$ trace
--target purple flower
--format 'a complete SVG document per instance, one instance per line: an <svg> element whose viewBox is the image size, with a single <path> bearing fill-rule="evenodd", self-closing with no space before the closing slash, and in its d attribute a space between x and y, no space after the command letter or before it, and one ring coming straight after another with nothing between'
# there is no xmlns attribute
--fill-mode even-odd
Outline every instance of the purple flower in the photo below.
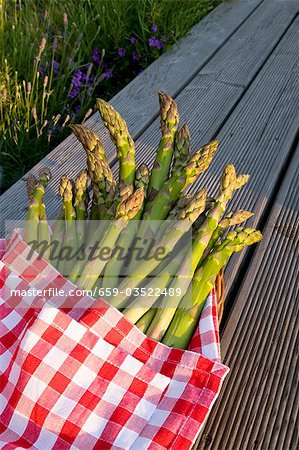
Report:
<svg viewBox="0 0 299 450"><path fill-rule="evenodd" d="M54 76L57 76L60 68L60 63L55 60L53 60L53 70Z"/></svg>
<svg viewBox="0 0 299 450"><path fill-rule="evenodd" d="M41 65L38 70L40 75L42 75L40 76L44 75L45 71L45 67Z"/></svg>
<svg viewBox="0 0 299 450"><path fill-rule="evenodd" d="M83 83L84 79L84 74L86 78L86 75L79 69L77 69L73 77L72 78L71 83L75 86L73 87L78 87Z"/></svg>
<svg viewBox="0 0 299 450"><path fill-rule="evenodd" d="M74 86L70 92L69 91L68 97L73 98L74 98L79 94L80 90L79 86Z"/></svg>
<svg viewBox="0 0 299 450"><path fill-rule="evenodd" d="M119 48L118 51L118 56L123 57L125 56L126 52L124 48Z"/></svg>
<svg viewBox="0 0 299 450"><path fill-rule="evenodd" d="M80 112L81 110L81 106L80 105L76 105L74 108L74 113L76 114Z"/></svg>
<svg viewBox="0 0 299 450"><path fill-rule="evenodd" d="M133 35L130 39L130 43L133 45L136 44L137 40Z"/></svg>
<svg viewBox="0 0 299 450"><path fill-rule="evenodd" d="M132 59L133 61L137 61L138 60L137 53L136 51L133 51L132 55Z"/></svg>
<svg viewBox="0 0 299 450"><path fill-rule="evenodd" d="M157 25L153 24L151 27L151 31L154 33L156 33L158 29Z"/></svg>
<svg viewBox="0 0 299 450"><path fill-rule="evenodd" d="M114 75L112 71L108 69L104 72L103 77L104 78L109 79L113 78Z"/></svg>
<svg viewBox="0 0 299 450"><path fill-rule="evenodd" d="M99 64L101 60L101 56L100 52L96 47L94 50L93 48L92 55L92 59L95 63Z"/></svg>
<svg viewBox="0 0 299 450"><path fill-rule="evenodd" d="M159 38L152 36L154 37L149 38L148 43L149 41L149 46L151 47L155 47L159 49L162 49L164 46L163 42L158 39Z"/></svg>

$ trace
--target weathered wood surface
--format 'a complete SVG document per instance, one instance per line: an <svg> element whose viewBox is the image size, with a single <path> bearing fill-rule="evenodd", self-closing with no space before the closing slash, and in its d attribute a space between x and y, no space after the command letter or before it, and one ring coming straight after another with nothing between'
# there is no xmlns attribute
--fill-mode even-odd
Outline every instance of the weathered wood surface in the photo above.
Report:
<svg viewBox="0 0 299 450"><path fill-rule="evenodd" d="M299 7L299 2L291 13L285 26L285 34L271 53L273 36L269 33L268 50L260 61L262 68L257 74L253 71L250 85L246 89L218 81L213 75L207 76L199 73L185 89L178 95L177 100L180 107L182 121L186 121L190 127L193 146L193 151L212 138L217 137L222 142L210 170L201 177L195 188L204 185L209 187L212 195L216 192L223 167L227 163L233 162L239 172L251 174L251 180L246 187L236 194L231 204L232 209L240 206L255 211L255 216L251 223L257 226L262 217L290 153L291 146L298 130L299 114L298 72L299 66L299 41L298 18L294 20ZM141 135L137 142L137 161L152 162L159 137L157 120ZM233 258L227 269L227 291L231 288L246 252L242 252ZM256 10L257 18L253 13L249 19L256 24L261 6ZM234 73L242 72L242 67L237 62ZM245 55L250 53L250 38L249 47L244 46ZM278 15L274 2L271 8ZM218 58L217 53L210 62ZM227 74L223 66L223 77ZM279 33L274 27L274 35Z"/></svg>
<svg viewBox="0 0 299 450"><path fill-rule="evenodd" d="M236 195L231 204L232 209L240 207L253 210L256 216L249 223L263 229L265 238L254 253L250 250L234 256L226 271L227 301L225 328L222 334L222 348L224 360L231 368L230 376L197 445L201 449L225 450L230 449L278 450L295 449L298 444L296 428L298 397L295 381L298 356L295 351L298 328L298 232L299 148L295 151L298 142L299 120L299 0L245 0L224 3L194 28L175 50L163 56L115 97L111 102L127 120L133 136L137 141L136 161L152 163L159 136L159 128L157 90L164 89L175 97L179 106L182 122L187 121L191 131L193 151L213 137L220 138L221 145L209 172L203 175L196 186L207 185L212 195L216 192L222 168L228 162L234 163L239 173L250 172L251 182ZM33 170L48 164L55 172L55 179L47 200L53 215L56 211L58 203L55 191L61 173L75 174L85 160L81 147L71 136L59 146ZM20 218L25 215L25 195L24 182L19 181L0 198L1 230L5 219ZM115 154L96 113L87 123L103 136L113 169L116 173Z"/></svg>
<svg viewBox="0 0 299 450"><path fill-rule="evenodd" d="M299 145L285 175L283 183L274 202L265 228L263 232L264 238L262 242L256 249L254 256L236 299L235 304L222 334L222 356L231 369L221 394L205 427L198 449L217 449L233 450L237 449L294 450L298 447L298 399L299 385L298 381L299 367L298 337L299 329L299 291L298 287L299 273L298 255L299 251Z"/></svg>
<svg viewBox="0 0 299 450"><path fill-rule="evenodd" d="M165 54L155 62L112 99L111 104L125 117L130 131L134 138L138 137L157 116L159 107L157 99L158 90L164 90L175 97L183 88L252 13L262 0L237 0L233 2L221 4L197 25L192 30L180 43L180 46ZM48 166L52 171L54 176L46 197L47 204L53 215L57 212L58 201L56 193L60 177L66 172L72 177L81 169L85 159L84 152L74 136L70 136L41 161L31 172L36 174L43 166ZM22 219L26 212L26 196L23 180L20 180L0 197L0 235L4 233L4 220ZM115 150L109 139L109 137L96 112L85 124L100 133L111 162L115 157Z"/></svg>

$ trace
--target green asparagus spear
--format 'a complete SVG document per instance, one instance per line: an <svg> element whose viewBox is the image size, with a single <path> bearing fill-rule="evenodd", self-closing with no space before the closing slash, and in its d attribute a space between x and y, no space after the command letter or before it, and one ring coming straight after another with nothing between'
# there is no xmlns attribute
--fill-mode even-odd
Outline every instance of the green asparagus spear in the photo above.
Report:
<svg viewBox="0 0 299 450"><path fill-rule="evenodd" d="M151 174L149 185L149 199L152 200L168 178L174 149L174 138L178 128L179 116L177 106L173 99L165 93L159 92L160 111L161 129L162 134Z"/></svg>
<svg viewBox="0 0 299 450"><path fill-rule="evenodd" d="M201 225L201 229L197 228L194 243L194 247L195 249L193 253L194 257L193 262L193 266L194 270L199 263L201 258L206 257L209 252L217 241L221 234L222 228L220 222L214 230L215 222L214 218L221 218L228 202L234 191L238 190L246 184L250 178L248 174L245 174L235 177L229 164L224 170L223 178L227 169L228 173L228 181L224 182L220 188L219 199L213 201L211 209L206 214L206 221ZM234 223L231 219L231 226L246 220L250 215L243 213L238 217L237 215L235 219L236 220L244 218L245 219ZM234 188L232 192L230 185L232 175L234 179ZM227 184L227 188L225 190L225 184ZM206 225L207 231L204 230Z"/></svg>
<svg viewBox="0 0 299 450"><path fill-rule="evenodd" d="M117 241L116 246L124 252L121 258L118 252L115 253L106 266L104 275L102 283L102 287L105 288L109 287L110 288L116 287L119 283L119 279L124 260L130 251L130 247L133 241L135 236L138 229L138 224L136 221L140 220L142 215L143 205L141 207L133 219L128 225L122 232L119 237ZM146 164L142 164L136 169L135 185L135 189L143 189L145 199L149 178L149 172L148 168Z"/></svg>
<svg viewBox="0 0 299 450"><path fill-rule="evenodd" d="M144 220L164 220L168 215L173 205L178 199L182 191L199 177L199 175L205 171L209 166L218 147L219 143L218 141L213 141L208 144L199 150L190 157L186 166L178 176L172 176L169 180L165 182L164 186L152 201L146 203L145 210L143 217Z"/></svg>
<svg viewBox="0 0 299 450"><path fill-rule="evenodd" d="M182 128L178 132L175 137L174 150L173 159L172 174L178 174L185 166L188 160L189 153L190 149L190 137L189 130L187 124L184 124Z"/></svg>
<svg viewBox="0 0 299 450"><path fill-rule="evenodd" d="M26 220L25 231L25 241L28 243L32 242L37 241L38 237L38 225L39 221L40 209L42 203L45 190L52 176L50 170L47 168L45 168L40 171L38 178L34 187L33 186L33 179L31 176L27 185L27 191L31 197Z"/></svg>
<svg viewBox="0 0 299 450"><path fill-rule="evenodd" d="M193 239L192 246L191 271L193 275L204 254L205 250L209 247L212 238L228 202L234 192L237 179L236 173L233 165L227 165L223 172L220 185L220 190L218 199L214 201L212 208L207 212L206 217L203 223ZM167 328L173 316L180 301L184 295L188 286L189 282L185 275L186 270L184 266L189 267L190 263L188 258L182 263L181 272L173 282L170 287L176 291L180 289L180 294L173 298L166 295L164 299L164 307L158 309L153 322L149 330L151 336L155 339L161 339ZM238 179L245 181L245 177L243 176ZM242 184L238 182L238 188Z"/></svg>
<svg viewBox="0 0 299 450"><path fill-rule="evenodd" d="M192 278L190 266L190 258L185 258L180 266L176 277L172 279L165 296L157 309L153 320L150 325L149 329L147 331L148 336L159 341L162 339L180 303L182 296L184 296L191 282ZM168 294L170 288L175 295Z"/></svg>
<svg viewBox="0 0 299 450"><path fill-rule="evenodd" d="M149 310L137 321L136 325L143 333L147 333L146 332L155 314L155 309L153 308Z"/></svg>
<svg viewBox="0 0 299 450"><path fill-rule="evenodd" d="M62 198L63 202L64 218L65 218L64 225L64 237L62 249L61 259L59 263L59 269L67 278L70 273L75 262L74 257L76 253L77 247L76 224L75 222L76 216L76 212L73 203L74 198L73 181L69 179L65 174L61 179L61 186L60 184Z"/></svg>
<svg viewBox="0 0 299 450"><path fill-rule="evenodd" d="M135 178L135 146L133 140L130 135L125 121L115 109L107 102L101 99L97 99L97 106L102 119L105 126L108 128L112 142L114 143L117 149L117 154L119 161L119 182L125 184L134 184Z"/></svg>
<svg viewBox="0 0 299 450"><path fill-rule="evenodd" d="M126 227L128 223L138 212L143 202L144 192L141 188L134 191L131 196L118 205L114 219L111 223L105 236L95 234L93 239L95 242L99 236L101 241L99 251L94 254L94 258L86 263L84 268L76 283L84 289L92 289L105 266L107 262L107 257L104 258L100 256L103 252L103 248L107 249L111 252L121 231Z"/></svg>
<svg viewBox="0 0 299 450"><path fill-rule="evenodd" d="M224 169L220 184L219 196L211 209L207 214L207 216L203 224L193 240L192 249L192 269L194 272L211 238L214 231L217 227L220 220L225 210L227 203L231 198L234 191L237 177L235 169L233 165L229 164Z"/></svg>
<svg viewBox="0 0 299 450"><path fill-rule="evenodd" d="M182 194L174 206L169 213L167 220L171 220L175 218L179 212L185 208L190 201L191 198L194 198L194 195L190 194Z"/></svg>
<svg viewBox="0 0 299 450"><path fill-rule="evenodd" d="M252 212L247 211L243 210L238 211L229 213L219 222L217 227L213 233L211 238L204 252L203 257L204 259L214 247L218 241L224 229L233 226L240 224L244 222L254 215Z"/></svg>
<svg viewBox="0 0 299 450"><path fill-rule="evenodd" d="M104 161L108 164L104 148L102 143L97 133L90 129L82 125L78 124L73 124L69 126L77 138L82 144L86 152L87 159L91 158L93 160L95 159Z"/></svg>
<svg viewBox="0 0 299 450"><path fill-rule="evenodd" d="M60 255L63 245L65 226L64 222L65 218L65 214L63 202L62 203L62 207L58 217L54 226L53 232L51 237L51 241L53 245L53 249L56 251L53 253L53 257L50 262L59 270L63 271L63 263L60 258L61 254ZM59 195L62 199L68 180L67 176L62 176L60 180L59 191L58 190Z"/></svg>
<svg viewBox="0 0 299 450"><path fill-rule="evenodd" d="M149 279L149 282L145 286L146 292L151 293L141 298L136 298L131 302L129 303L128 307L124 309L123 313L132 323L136 323L150 308L152 308L154 303L159 299L160 295L152 295L152 293L161 293L167 287L170 282L172 278L179 270L183 261L184 261L187 252L182 252L174 258L170 260L170 262L163 267L155 277ZM163 264L163 262L161 262L161 267Z"/></svg>
<svg viewBox="0 0 299 450"><path fill-rule="evenodd" d="M103 145L98 135L93 130L89 129L82 125L70 125L70 127L79 141L81 142L86 152L88 172L91 181L93 192L93 201L91 219L103 219L108 209L110 208L114 194L116 183L106 157Z"/></svg>
<svg viewBox="0 0 299 450"><path fill-rule="evenodd" d="M223 173L219 199L215 202L215 206L208 212L207 217L193 241L192 252L191 277L185 277L190 265L190 261L187 256L181 266L177 277L172 282L170 286L173 290L181 293L174 298L169 295L165 295L163 307L158 308L154 319L148 331L150 337L154 339L161 340L169 325L183 296L184 296L188 287L190 280L193 275L200 260L204 258L215 245L219 236L214 242L213 237L217 229L225 225L229 226L244 220L253 214L246 211L242 211L226 218L217 225L218 221L221 216L226 204L233 192L236 178L233 166L227 166ZM226 189L229 185L229 190Z"/></svg>
<svg viewBox="0 0 299 450"><path fill-rule="evenodd" d="M77 237L78 243L83 242L85 235L85 221L87 217L87 212L89 197L87 190L87 171L83 169L78 175L75 181L74 201L74 205L76 213L76 223Z"/></svg>
<svg viewBox="0 0 299 450"><path fill-rule="evenodd" d="M198 193L196 202L192 202L192 205L187 205L186 209L182 212L178 218L166 232L164 236L154 246L151 252L153 256L157 250L162 247L164 250L164 259L166 258L188 229L205 208L206 190L204 189ZM111 303L116 307L120 308L125 307L130 296L128 296L127 292L138 286L160 263L156 258L152 257L147 260L141 262L134 270L119 286L119 294L111 299Z"/></svg>
<svg viewBox="0 0 299 450"><path fill-rule="evenodd" d="M212 251L197 270L193 279L192 283L175 314L173 319L162 341L165 344L177 348L187 348L198 321L207 296L214 285L216 277L222 267L224 267L233 253L241 250L246 246L251 245L261 240L262 236L260 232L251 228L242 228L228 233L225 240Z"/></svg>
<svg viewBox="0 0 299 450"><path fill-rule="evenodd" d="M143 163L137 168L135 178L135 189L142 188L144 191L144 202L147 197L147 192L149 180L149 171L148 166L144 163ZM144 204L143 203L142 207L137 214L134 219L136 220L140 220L142 216L143 208Z"/></svg>
<svg viewBox="0 0 299 450"><path fill-rule="evenodd" d="M33 174L29 174L29 175L26 182L27 195L29 200L31 200L32 199L34 190L37 183L37 179L36 178Z"/></svg>
<svg viewBox="0 0 299 450"><path fill-rule="evenodd" d="M78 175L75 181L74 204L76 215L76 220L86 220L87 216L88 195L87 192L87 171L83 169Z"/></svg>
<svg viewBox="0 0 299 450"><path fill-rule="evenodd" d="M92 186L94 195L93 202L98 211L96 218L104 220L111 218L110 208L113 202L115 196L116 188L116 184L112 174L109 166L105 164L101 160L97 160L92 167L92 172L90 171L93 175L92 182Z"/></svg>
<svg viewBox="0 0 299 450"><path fill-rule="evenodd" d="M42 257L47 260L49 259L51 252L49 245L51 240L50 238L49 227L46 216L46 207L43 201L40 206L39 220L38 229L38 242L41 243L46 243L45 250L46 251L43 251Z"/></svg>

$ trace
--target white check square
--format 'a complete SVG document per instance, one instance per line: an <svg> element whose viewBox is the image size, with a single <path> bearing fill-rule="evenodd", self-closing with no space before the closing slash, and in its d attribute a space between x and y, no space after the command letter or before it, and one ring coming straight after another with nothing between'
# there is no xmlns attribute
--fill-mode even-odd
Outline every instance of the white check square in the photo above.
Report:
<svg viewBox="0 0 299 450"><path fill-rule="evenodd" d="M70 399L62 395L61 395L57 401L51 409L51 412L62 418L66 419L77 405L77 402Z"/></svg>
<svg viewBox="0 0 299 450"><path fill-rule="evenodd" d="M91 384L97 376L96 373L91 370L84 365L81 365L80 367L74 376L73 375L72 382L73 382L77 385L83 388L87 389Z"/></svg>
<svg viewBox="0 0 299 450"><path fill-rule="evenodd" d="M167 391L167 397L178 398L180 398L182 394L186 387L186 383L184 382L180 382L172 379L170 383L169 387Z"/></svg>
<svg viewBox="0 0 299 450"><path fill-rule="evenodd" d="M112 382L110 382L106 391L102 398L104 400L111 404L118 405L123 398L126 392L126 390L117 385Z"/></svg>
<svg viewBox="0 0 299 450"><path fill-rule="evenodd" d="M47 384L43 382L34 376L31 376L31 377L26 385L24 391L23 389L23 394L30 399L36 403L38 399L47 387Z"/></svg>
<svg viewBox="0 0 299 450"><path fill-rule="evenodd" d="M129 355L128 355L123 362L120 367L120 369L129 374L133 376L134 376L139 372L143 365L141 362Z"/></svg>
<svg viewBox="0 0 299 450"><path fill-rule="evenodd" d="M94 347L93 346L92 353L100 358L100 359L107 360L107 359L113 350L114 348L113 346L104 340L103 339L99 339Z"/></svg>
<svg viewBox="0 0 299 450"><path fill-rule="evenodd" d="M82 430L88 433L96 438L100 437L103 431L103 430L108 422L109 421L105 419L100 417L93 412L92 411L90 415L82 427Z"/></svg>
<svg viewBox="0 0 299 450"><path fill-rule="evenodd" d="M68 354L64 352L56 347L53 347L47 354L44 358L43 361L44 363L57 370L58 370L68 357Z"/></svg>
<svg viewBox="0 0 299 450"><path fill-rule="evenodd" d="M66 329L65 328L64 334L77 342L79 342L82 338L86 332L87 330L86 328L77 322L73 321L72 320Z"/></svg>
<svg viewBox="0 0 299 450"><path fill-rule="evenodd" d="M38 342L40 339L40 337L29 330L28 331L25 335L21 341L20 346L25 352L30 353L33 348Z"/></svg>

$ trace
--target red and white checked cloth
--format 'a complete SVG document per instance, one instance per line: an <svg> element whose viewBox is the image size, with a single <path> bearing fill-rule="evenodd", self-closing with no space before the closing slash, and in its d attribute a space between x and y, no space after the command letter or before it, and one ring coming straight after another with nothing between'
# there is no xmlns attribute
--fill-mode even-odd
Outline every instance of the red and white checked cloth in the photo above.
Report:
<svg viewBox="0 0 299 450"><path fill-rule="evenodd" d="M97 301L83 294L74 284L64 278L49 264L33 255L30 261L27 260L29 250L17 231L7 247L0 241L0 318L0 448L7 450L19 448L70 450L95 449L171 449L182 450L191 448L217 396L228 370L220 361L216 300L214 291L209 295L197 330L187 351L172 349L145 336L118 311L101 299ZM65 296L56 295L54 287L64 291ZM39 295L38 290L46 291L47 295Z"/></svg>

